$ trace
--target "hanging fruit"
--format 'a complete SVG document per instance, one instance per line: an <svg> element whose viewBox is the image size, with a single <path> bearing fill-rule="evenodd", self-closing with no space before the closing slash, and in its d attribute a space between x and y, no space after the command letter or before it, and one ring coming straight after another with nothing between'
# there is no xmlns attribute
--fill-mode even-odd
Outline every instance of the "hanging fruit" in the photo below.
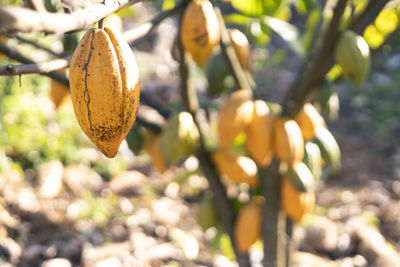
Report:
<svg viewBox="0 0 400 267"><path fill-rule="evenodd" d="M51 98L53 102L56 109L57 109L65 103L69 97L69 88L63 84L55 80L51 80L51 85L50 92ZM65 75L65 69L63 69L58 72Z"/></svg>
<svg viewBox="0 0 400 267"><path fill-rule="evenodd" d="M259 165L263 166L267 166L271 162L274 150L273 147L273 122L274 118L265 102L261 100L255 100L254 103L254 109L253 116L251 121L246 129L246 140L245 144L246 148L250 155Z"/></svg>
<svg viewBox="0 0 400 267"><path fill-rule="evenodd" d="M245 131L246 126L251 122L253 115L254 110L253 106L253 102L251 100L251 91L241 89L231 94L227 100L222 106L218 114L217 121L217 126L219 141L221 147L227 147L231 145L238 134Z"/></svg>
<svg viewBox="0 0 400 267"><path fill-rule="evenodd" d="M309 189L308 191L304 192L297 189L286 176L282 178L281 192L281 196L282 208L286 215L296 222L301 222L302 218L307 214L311 212L314 206L315 202L315 193L313 189Z"/></svg>
<svg viewBox="0 0 400 267"><path fill-rule="evenodd" d="M235 241L238 251L242 253L247 253L250 246L256 242L261 236L262 206L258 198L255 198L246 205L241 209L236 220L234 227L234 233Z"/></svg>
<svg viewBox="0 0 400 267"><path fill-rule="evenodd" d="M247 37L242 32L237 29L230 29L228 30L231 40L232 44L237 55L240 63L244 69L249 70L250 68L250 46Z"/></svg>
<svg viewBox="0 0 400 267"><path fill-rule="evenodd" d="M216 165L217 169L219 173L224 175L230 180L238 184L242 183L246 183L250 186L253 187L258 184L257 175L257 167L254 161L248 157L242 156L236 152L231 150L225 149L218 149L212 153L212 158Z"/></svg>
<svg viewBox="0 0 400 267"><path fill-rule="evenodd" d="M347 30L341 34L338 41L336 45L335 55L336 63L340 65L343 71L343 75L347 78L356 86L360 86L368 74L370 67L370 54L369 47L367 43L364 38L349 30Z"/></svg>
<svg viewBox="0 0 400 267"><path fill-rule="evenodd" d="M210 1L206 0L196 0L190 2L185 10L181 24L181 33L180 37L184 48L191 56L194 61L201 67L204 66L212 54L214 47L220 40L220 32L217 17Z"/></svg>
<svg viewBox="0 0 400 267"><path fill-rule="evenodd" d="M131 49L122 36L115 32L110 28L106 27L102 29L89 29L82 38L73 55L70 66L70 92L75 113L81 127L85 133L96 145L104 155L110 158L115 156L122 142L135 121L139 104L140 89L139 84L139 75L135 59Z"/></svg>
<svg viewBox="0 0 400 267"><path fill-rule="evenodd" d="M274 143L274 147L278 158L283 162L285 162L291 166L298 162L302 161L304 154L304 143L301 131L298 125L294 120L286 118L276 118L274 124L274 138L273 136Z"/></svg>
<svg viewBox="0 0 400 267"><path fill-rule="evenodd" d="M301 130L304 140L308 141L314 139L315 135L315 129L320 126L325 127L326 125L323 118L311 103L305 103L302 109L295 119L299 126Z"/></svg>

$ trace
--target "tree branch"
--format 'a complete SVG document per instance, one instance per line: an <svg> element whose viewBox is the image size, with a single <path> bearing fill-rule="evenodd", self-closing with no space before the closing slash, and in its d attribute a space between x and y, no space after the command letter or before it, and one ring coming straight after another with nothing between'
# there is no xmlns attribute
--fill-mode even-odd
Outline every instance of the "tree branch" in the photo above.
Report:
<svg viewBox="0 0 400 267"><path fill-rule="evenodd" d="M328 68L329 63L334 50L335 43L338 36L338 31L343 13L346 6L347 0L339 0L334 10L333 16L326 32L322 43L320 49L318 49L315 55L315 59L309 59L306 63L306 68L304 72L299 75L297 79L293 82L291 87L287 94L283 103L284 110L282 116L295 117L303 106L309 96L315 89L315 85L322 80L323 80Z"/></svg>
<svg viewBox="0 0 400 267"><path fill-rule="evenodd" d="M390 0L371 0L367 5L360 15L357 16L353 21L349 28L350 29L358 33L362 33L368 25L372 23L380 12L389 1Z"/></svg>
<svg viewBox="0 0 400 267"><path fill-rule="evenodd" d="M178 47L180 63L181 92L182 96L184 109L191 113L200 134L199 148L196 152L196 155L199 160L201 169L203 173L208 181L210 188L213 193L213 199L221 221L224 230L230 237L237 259L239 266L244 267L250 266L248 255L244 254L238 252L235 242L233 225L235 218L234 209L232 204L228 199L225 188L220 179L219 175L211 158L210 154L207 150L205 144L204 136L205 131L202 127L199 111L199 104L197 94L194 87L191 85L189 77L189 69L188 67L186 53L181 42L178 40ZM181 33L181 25L183 14L181 11L178 36L179 37Z"/></svg>
<svg viewBox="0 0 400 267"><path fill-rule="evenodd" d="M19 75L24 74L39 73L43 74L48 72L55 71L62 68L68 67L71 59L71 56L66 57L46 62L40 63L36 63L29 58L25 57L15 50L8 47L4 44L0 42L0 52L15 60L28 65L16 65L0 66L0 75ZM173 9L166 11L162 12L156 16L149 22L144 23L122 34L128 42L133 42L138 40L144 37L148 34L159 24L164 20L169 17L173 15L184 6L185 1L180 1ZM48 52L49 52L39 45L34 45ZM67 85L68 84L61 80L57 80L60 82ZM167 116L167 112L163 112L162 115ZM27 40L22 40L27 42Z"/></svg>
<svg viewBox="0 0 400 267"><path fill-rule="evenodd" d="M104 1L82 10L78 10L69 14L41 12L34 11L26 8L16 7L0 7L0 32L33 32L56 33L61 33L82 30L89 27L101 19L114 12L129 5L132 5L141 1L152 1L150 0L111 0L109 1Z"/></svg>

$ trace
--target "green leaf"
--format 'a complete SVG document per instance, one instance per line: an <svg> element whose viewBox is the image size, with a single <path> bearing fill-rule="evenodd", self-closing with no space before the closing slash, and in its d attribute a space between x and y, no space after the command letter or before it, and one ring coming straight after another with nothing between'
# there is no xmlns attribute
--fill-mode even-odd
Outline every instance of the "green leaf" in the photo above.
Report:
<svg viewBox="0 0 400 267"><path fill-rule="evenodd" d="M231 2L233 7L234 7L243 13L247 15L255 16L259 16L263 15L263 1L259 0L232 0Z"/></svg>
<svg viewBox="0 0 400 267"><path fill-rule="evenodd" d="M231 15L224 16L224 22L227 23L243 25L247 25L249 23L250 19L250 17L242 14L229 14Z"/></svg>

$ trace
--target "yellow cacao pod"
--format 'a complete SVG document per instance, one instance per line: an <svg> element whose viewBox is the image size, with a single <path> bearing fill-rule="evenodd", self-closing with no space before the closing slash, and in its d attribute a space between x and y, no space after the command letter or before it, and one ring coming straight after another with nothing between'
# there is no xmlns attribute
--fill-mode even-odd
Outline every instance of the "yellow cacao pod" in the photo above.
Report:
<svg viewBox="0 0 400 267"><path fill-rule="evenodd" d="M8 39L6 36L0 34L0 42L5 43L7 43ZM0 59L4 56L2 55L4 54L0 53Z"/></svg>
<svg viewBox="0 0 400 267"><path fill-rule="evenodd" d="M335 57L336 63L340 65L343 71L343 75L351 81L355 86L360 86L368 74L370 67L370 54L369 47L367 43L364 38L349 30L347 30L341 34L337 42L335 52Z"/></svg>
<svg viewBox="0 0 400 267"><path fill-rule="evenodd" d="M299 114L297 116L295 120L298 124L301 130L304 140L309 141L315 138L315 129L320 126L325 127L326 125L324 120L317 110L315 108L311 103L306 103L303 107Z"/></svg>
<svg viewBox="0 0 400 267"><path fill-rule="evenodd" d="M263 166L267 166L271 162L274 151L273 146L273 123L274 119L272 114L269 111L269 109L265 102L261 100L255 100L254 103L254 110L253 117L251 121L246 129L246 140L245 145L247 150L250 155L259 165Z"/></svg>
<svg viewBox="0 0 400 267"><path fill-rule="evenodd" d="M250 68L250 48L249 43L247 38L242 32L237 29L230 29L228 30L231 40L232 44L236 53L238 57L239 61L244 69L249 70Z"/></svg>
<svg viewBox="0 0 400 267"><path fill-rule="evenodd" d="M242 156L236 152L231 150L225 149L218 149L212 153L212 158L216 165L217 169L219 173L224 175L230 180L238 184L242 183L246 183L252 187L256 186L258 182L257 177L257 167L254 161L248 157Z"/></svg>
<svg viewBox="0 0 400 267"><path fill-rule="evenodd" d="M69 97L69 92L68 87L65 86L65 85L58 82L54 80L52 80L51 83L51 98L53 102L56 109L57 109L65 103Z"/></svg>
<svg viewBox="0 0 400 267"><path fill-rule="evenodd" d="M238 134L245 131L246 126L251 122L253 115L254 110L253 107L253 103L251 100L251 92L247 90L238 90L230 95L226 102L222 106L218 114L217 121L217 126L219 141L221 147L226 147L230 146Z"/></svg>
<svg viewBox="0 0 400 267"><path fill-rule="evenodd" d="M163 154L162 156L161 141L160 136L149 132L145 139L145 141L144 148L151 158L154 166L157 170L161 173L165 172L166 168L164 161Z"/></svg>
<svg viewBox="0 0 400 267"><path fill-rule="evenodd" d="M311 189L306 192L298 191L287 177L283 177L281 187L281 196L282 208L286 215L296 222L300 222L302 220L303 216L311 212L314 206L315 202L315 192Z"/></svg>
<svg viewBox="0 0 400 267"><path fill-rule="evenodd" d="M294 120L286 118L276 118L274 124L274 145L275 151L279 159L283 162L285 162L291 166L298 162L302 161L304 154L304 143L301 131L298 125Z"/></svg>
<svg viewBox="0 0 400 267"><path fill-rule="evenodd" d="M235 241L238 251L243 253L247 253L250 246L261 237L262 206L254 199L243 207L240 211L236 220L234 227L234 233Z"/></svg>
<svg viewBox="0 0 400 267"><path fill-rule="evenodd" d="M190 54L192 58L200 67L204 66L212 54L214 47L220 40L220 32L217 18L210 1L206 0L198 0L194 1L190 1L184 13L181 26L181 33L180 37L184 48Z"/></svg>
<svg viewBox="0 0 400 267"><path fill-rule="evenodd" d="M90 29L84 34L73 55L70 66L70 92L75 113L79 123L84 132L96 145L104 155L110 158L115 156L122 142L135 121L139 104L139 97L140 93L138 69L131 49L122 36L107 27L103 29Z"/></svg>

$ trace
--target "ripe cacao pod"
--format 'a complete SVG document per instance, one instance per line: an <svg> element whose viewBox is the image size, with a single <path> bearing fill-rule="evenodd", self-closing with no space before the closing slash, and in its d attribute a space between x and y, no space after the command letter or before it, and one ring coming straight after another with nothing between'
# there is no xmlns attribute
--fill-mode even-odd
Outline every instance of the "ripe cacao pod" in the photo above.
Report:
<svg viewBox="0 0 400 267"><path fill-rule="evenodd" d="M251 100L251 91L241 89L231 94L227 100L222 106L218 114L217 121L217 126L219 141L221 147L226 147L230 146L238 134L245 131L246 126L251 122L253 115L254 110L253 106L253 102Z"/></svg>
<svg viewBox="0 0 400 267"><path fill-rule="evenodd" d="M301 130L304 140L308 141L314 139L315 135L315 129L320 126L321 126L325 127L325 123L323 118L311 103L306 103L303 107L302 109L295 119L299 126Z"/></svg>
<svg viewBox="0 0 400 267"><path fill-rule="evenodd" d="M188 156L194 153L198 146L199 136L199 132L191 114L187 112L181 112L178 114L176 114L170 118L168 122L161 135L161 145L162 153L166 166L168 167L176 163L180 158Z"/></svg>
<svg viewBox="0 0 400 267"><path fill-rule="evenodd" d="M256 186L258 182L257 177L257 167L254 161L248 157L242 156L234 151L222 148L217 150L212 153L212 158L216 165L217 169L219 173L224 175L230 180L238 184L242 183L246 183L252 187Z"/></svg>
<svg viewBox="0 0 400 267"><path fill-rule="evenodd" d="M53 102L56 109L57 109L65 103L69 97L69 91L67 87L65 85L58 82L54 80L52 80L51 83L51 98Z"/></svg>
<svg viewBox="0 0 400 267"><path fill-rule="evenodd" d="M322 159L321 152L319 148L315 143L311 142L306 142L305 145L305 149L304 162L311 172L313 176L316 180L320 179L322 172Z"/></svg>
<svg viewBox="0 0 400 267"><path fill-rule="evenodd" d="M139 84L139 75L135 59L131 49L122 36L107 27L103 29L90 29L85 33L73 55L70 66L70 92L75 113L81 127L87 136L94 142L104 155L110 158L115 156L122 142L135 121L139 104L140 89Z"/></svg>
<svg viewBox="0 0 400 267"><path fill-rule="evenodd" d="M304 143L301 131L298 125L294 120L286 118L276 118L274 124L274 136L273 138L274 142L274 146L277 156L282 162L286 162L289 166L293 166L297 162L302 161L304 154Z"/></svg>
<svg viewBox="0 0 400 267"><path fill-rule="evenodd" d="M316 130L316 136L314 140L315 143L319 146L321 153L322 158L326 163L330 165L333 171L336 172L340 170L341 168L341 154L339 146L334 137L329 130L324 127L318 127Z"/></svg>
<svg viewBox="0 0 400 267"><path fill-rule="evenodd" d="M246 140L245 145L247 150L250 155L259 165L263 166L267 166L271 162L274 150L273 147L273 115L269 111L269 109L265 102L261 100L255 100L254 103L254 112L253 117L251 121L246 129Z"/></svg>
<svg viewBox="0 0 400 267"><path fill-rule="evenodd" d="M151 158L154 166L157 170L161 173L165 172L166 168L162 152L161 144L161 140L160 136L150 132L146 135L145 139L144 148Z"/></svg>
<svg viewBox="0 0 400 267"><path fill-rule="evenodd" d="M237 29L230 29L228 30L231 40L232 44L237 55L240 63L244 69L249 70L250 68L250 48L249 43L247 38L242 32Z"/></svg>
<svg viewBox="0 0 400 267"><path fill-rule="evenodd" d="M8 39L5 35L1 35L0 33L0 42L5 43L7 43ZM0 59L4 56L2 55L4 54L0 53Z"/></svg>
<svg viewBox="0 0 400 267"><path fill-rule="evenodd" d="M181 33L180 37L184 48L191 56L196 63L201 67L204 66L212 54L214 47L220 40L220 32L217 18L210 1L206 0L198 0L194 1L190 1L184 13L181 26Z"/></svg>
<svg viewBox="0 0 400 267"><path fill-rule="evenodd" d="M335 57L336 63L340 65L343 71L343 75L351 81L355 86L360 86L368 74L370 67L370 54L369 47L367 43L364 38L349 30L347 30L341 34L337 42L335 52Z"/></svg>
<svg viewBox="0 0 400 267"><path fill-rule="evenodd" d="M287 177L283 177L281 187L281 198L282 208L286 215L294 221L299 222L302 220L303 216L311 212L315 204L315 192L311 189L306 192L301 191L296 189L296 188Z"/></svg>
<svg viewBox="0 0 400 267"><path fill-rule="evenodd" d="M256 201L256 199L254 199L251 201L241 209L236 220L234 227L234 233L235 241L238 251L242 253L247 253L250 246L255 242L261 237L261 228L262 212L262 208L261 204Z"/></svg>

